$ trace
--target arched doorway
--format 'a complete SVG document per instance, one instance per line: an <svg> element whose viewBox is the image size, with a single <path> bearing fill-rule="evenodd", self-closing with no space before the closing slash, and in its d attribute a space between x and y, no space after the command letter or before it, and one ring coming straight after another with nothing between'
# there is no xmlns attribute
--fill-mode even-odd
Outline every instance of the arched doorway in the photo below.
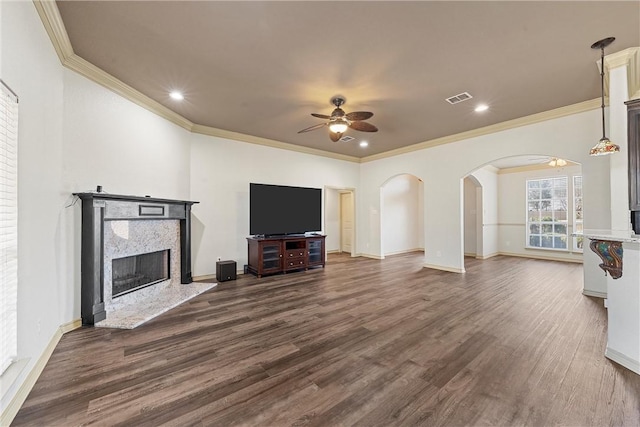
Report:
<svg viewBox="0 0 640 427"><path fill-rule="evenodd" d="M491 258L496 255L504 255L575 262L582 262L582 239L571 234L582 231L583 212L582 205L582 167L579 163L549 155L537 155L516 156L497 159L473 171L463 178L464 200L464 213L461 225L466 255L474 255L469 249L475 233L476 248L475 257L479 259ZM472 212L476 215L476 229L472 229ZM483 221L477 221L479 210ZM472 198L475 185L476 200ZM481 207L478 206L478 197L481 197Z"/></svg>

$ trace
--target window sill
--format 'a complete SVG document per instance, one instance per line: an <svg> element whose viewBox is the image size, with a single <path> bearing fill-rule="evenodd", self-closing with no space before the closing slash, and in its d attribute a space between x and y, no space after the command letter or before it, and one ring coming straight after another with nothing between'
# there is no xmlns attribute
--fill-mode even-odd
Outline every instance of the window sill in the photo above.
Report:
<svg viewBox="0 0 640 427"><path fill-rule="evenodd" d="M575 254L583 255L583 251L572 250L568 249L554 248L547 248L539 247L525 246L524 250L533 250L546 251L562 253Z"/></svg>
<svg viewBox="0 0 640 427"><path fill-rule="evenodd" d="M4 397L8 391L14 384L28 363L28 359L21 359L13 362L0 376L0 398L4 398Z"/></svg>

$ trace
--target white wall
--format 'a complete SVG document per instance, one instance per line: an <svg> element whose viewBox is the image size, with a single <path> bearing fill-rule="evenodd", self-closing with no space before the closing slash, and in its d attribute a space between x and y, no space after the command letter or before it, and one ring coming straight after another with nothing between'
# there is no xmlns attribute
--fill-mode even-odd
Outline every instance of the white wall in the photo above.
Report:
<svg viewBox="0 0 640 427"><path fill-rule="evenodd" d="M567 260L582 261L582 252L571 252L572 242L568 241L569 250L565 251L526 248L526 218L527 214L526 195L526 180L565 176L569 179L568 198L568 216L572 224L573 206L573 176L582 175L581 165L522 171L511 173L498 174L499 202L499 245L498 249L500 253L514 254L522 256L534 256L545 257ZM569 227L569 234L573 233L573 228Z"/></svg>
<svg viewBox="0 0 640 427"><path fill-rule="evenodd" d="M411 175L403 174L391 179L382 186L381 191L382 195L381 210L381 224L383 243L383 255L389 255L422 249L419 232L422 228L423 215L421 215L422 207L420 203L423 190L420 180Z"/></svg>
<svg viewBox="0 0 640 427"><path fill-rule="evenodd" d="M497 170L490 166L486 166L475 171L471 175L480 183L480 190L481 206L482 210L479 224L482 244L476 256L480 258L486 258L494 256L498 253L498 201L499 197L498 190L498 185Z"/></svg>
<svg viewBox="0 0 640 427"><path fill-rule="evenodd" d="M198 276L214 274L216 258L235 260L240 270L247 261L247 244L246 239L249 235L249 182L321 188L329 187L346 188L357 188L359 164L269 147L195 134L191 135L191 199L201 202L193 207L192 235L193 261L193 275Z"/></svg>
<svg viewBox="0 0 640 427"><path fill-rule="evenodd" d="M64 298L68 285L64 280L60 271L68 254L57 252L56 238L61 232L65 221L61 218L67 196L62 193L62 119L63 101L62 68L31 2L1 2L2 62L1 77L19 96L19 117L18 176L19 182L18 251L18 354L20 359L30 359L17 384L2 397L2 410L7 405L27 373L36 361L61 323L63 316L57 302Z"/></svg>
<svg viewBox="0 0 640 427"><path fill-rule="evenodd" d="M423 179L425 186L425 264L446 270L463 271L462 212L462 178L493 160L513 155L543 155L551 151L561 157L575 160L583 164L585 228L607 228L609 223L608 207L609 203L609 189L597 183L608 176L608 162L600 158L588 157L589 146L584 142L600 139L599 110L595 110L495 133L362 164L358 204L358 244L360 251L381 256L380 233L375 224L381 204L378 188L389 178L402 173L409 173Z"/></svg>
<svg viewBox="0 0 640 427"><path fill-rule="evenodd" d="M472 178L466 177L463 184L464 188L464 254L475 256L477 248L477 223L476 202L477 204L476 190L478 187Z"/></svg>
<svg viewBox="0 0 640 427"><path fill-rule="evenodd" d="M629 100L627 70L626 65L610 69L609 82L609 111L608 135L612 141L620 146L620 155L606 156L610 164L611 224L611 230L631 231L629 204L628 168L627 114L627 109L624 103Z"/></svg>
<svg viewBox="0 0 640 427"><path fill-rule="evenodd" d="M72 71L65 69L64 74L64 180L67 192L95 190L96 185L102 185L104 191L115 194L148 195L159 198L188 199L190 180L190 141L191 133L180 127L94 83Z"/></svg>
<svg viewBox="0 0 640 427"><path fill-rule="evenodd" d="M340 191L333 188L325 188L324 227L324 232L327 236L325 242L325 248L328 252L340 250L341 227L340 220L341 213L340 196Z"/></svg>
<svg viewBox="0 0 640 427"><path fill-rule="evenodd" d="M6 407L60 326L80 318L80 202L66 209L72 201L71 193L95 189L99 183L107 192L189 199L189 134L184 130L62 67L32 2L0 2L2 40L2 78L19 94L19 235L18 356L29 361L15 384L2 398L2 410Z"/></svg>

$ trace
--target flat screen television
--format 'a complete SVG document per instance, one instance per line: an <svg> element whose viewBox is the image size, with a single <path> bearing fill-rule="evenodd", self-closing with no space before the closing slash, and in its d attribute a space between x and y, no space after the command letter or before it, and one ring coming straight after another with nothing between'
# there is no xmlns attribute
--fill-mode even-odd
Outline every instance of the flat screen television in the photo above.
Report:
<svg viewBox="0 0 640 427"><path fill-rule="evenodd" d="M301 234L321 230L322 194L322 189L263 184L250 183L250 235L274 235Z"/></svg>

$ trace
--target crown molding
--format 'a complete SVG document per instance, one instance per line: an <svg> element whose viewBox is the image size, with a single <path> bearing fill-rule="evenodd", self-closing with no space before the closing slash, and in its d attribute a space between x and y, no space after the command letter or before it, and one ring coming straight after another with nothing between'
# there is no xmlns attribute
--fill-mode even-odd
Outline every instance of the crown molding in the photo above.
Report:
<svg viewBox="0 0 640 427"><path fill-rule="evenodd" d="M356 157L296 145L268 139L195 124L184 117L145 95L77 55L74 52L58 8L54 0L32 0L62 64L62 65L95 82L128 100L191 132L255 144L347 161L359 163L360 159Z"/></svg>
<svg viewBox="0 0 640 427"><path fill-rule="evenodd" d="M191 130L194 124L186 118L155 101L128 85L75 54L71 54L63 63L64 66L103 86L130 101L191 132Z"/></svg>
<svg viewBox="0 0 640 427"><path fill-rule="evenodd" d="M640 52L640 47L632 47L621 51L610 54L605 56L605 62L606 66L609 70L612 69L625 66L630 65L637 60L639 50Z"/></svg>
<svg viewBox="0 0 640 427"><path fill-rule="evenodd" d="M75 54L59 11L54 0L33 0L34 5L57 53L62 65L80 74L144 108L190 131L193 123L136 90Z"/></svg>
<svg viewBox="0 0 640 427"><path fill-rule="evenodd" d="M138 91L75 54L56 4L54 0L32 0L62 64L62 65L82 75L142 107L191 132L293 151L357 163L364 163L424 149L540 122L599 108L600 100L596 99L480 128L392 150L386 152L360 158L249 135L224 130L193 123L184 117ZM638 48L632 48L622 52L636 49L634 53L626 54L638 59ZM634 85L634 92L639 89ZM629 73L630 78L634 75Z"/></svg>
<svg viewBox="0 0 640 427"><path fill-rule="evenodd" d="M618 52L605 56L605 63L608 70L621 67L626 67L627 71L628 95L628 99L634 99L640 95L640 47L632 47L619 52Z"/></svg>
<svg viewBox="0 0 640 427"><path fill-rule="evenodd" d="M600 108L601 100L598 98L567 106L515 119L480 128L423 142L374 155L363 157L360 161L364 163L391 157L424 149L486 135L554 119L559 118Z"/></svg>
<svg viewBox="0 0 640 427"><path fill-rule="evenodd" d="M73 49L65 27L56 4L54 0L33 0L34 5L49 36L60 60L64 64L65 60L73 54Z"/></svg>
<svg viewBox="0 0 640 427"><path fill-rule="evenodd" d="M360 159L356 157L326 151L269 139L220 129L197 124L194 124L191 131L195 133L243 142L276 148L335 159L359 163Z"/></svg>

